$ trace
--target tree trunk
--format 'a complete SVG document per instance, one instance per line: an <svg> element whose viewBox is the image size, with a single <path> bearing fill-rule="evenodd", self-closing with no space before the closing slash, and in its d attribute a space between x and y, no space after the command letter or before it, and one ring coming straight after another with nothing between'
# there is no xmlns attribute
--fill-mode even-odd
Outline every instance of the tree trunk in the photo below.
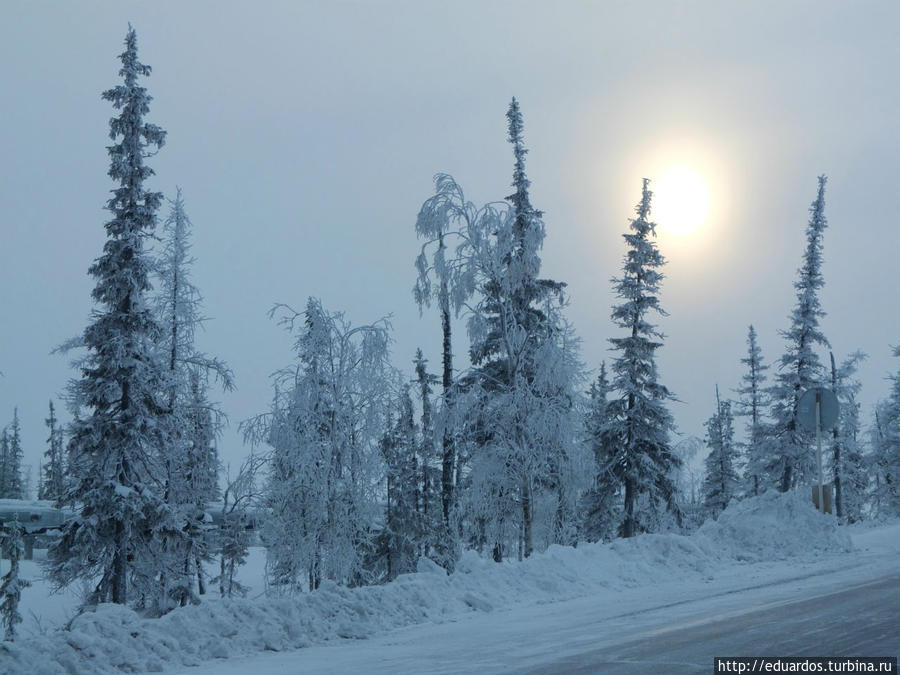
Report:
<svg viewBox="0 0 900 675"><path fill-rule="evenodd" d="M126 547L124 527L122 521L116 521L114 533L114 552L111 573L111 602L118 604L126 604L127 598L126 594L127 588L127 583L126 576L127 572L125 547Z"/></svg>
<svg viewBox="0 0 900 675"><path fill-rule="evenodd" d="M442 383L444 398L445 412L449 413L452 408L452 361L450 311L447 285L446 281L442 281L441 288L442 305L441 312L443 340L442 359L443 374ZM441 490L442 508L444 523L449 532L449 519L453 496L453 487L454 450L449 421L445 419L442 437L442 486Z"/></svg>
<svg viewBox="0 0 900 675"><path fill-rule="evenodd" d="M837 423L833 429L834 449L834 457L833 466L835 498L835 509L836 515L839 519L843 517L841 470L841 449L839 439L839 431ZM832 373L832 389L837 397L837 377L834 357L832 352L830 352L831 367Z"/></svg>
<svg viewBox="0 0 900 675"><path fill-rule="evenodd" d="M201 558L198 555L195 559L195 563L197 572L198 590L198 595L205 595L206 591L206 584L203 571Z"/></svg>
<svg viewBox="0 0 900 675"><path fill-rule="evenodd" d="M531 488L527 480L523 480L522 493L523 542L524 546L524 557L529 558L533 551L533 512L531 504Z"/></svg>
<svg viewBox="0 0 900 675"><path fill-rule="evenodd" d="M622 529L622 536L626 538L633 537L635 533L634 512L634 488L633 479L626 477L624 481L624 508L625 516Z"/></svg>

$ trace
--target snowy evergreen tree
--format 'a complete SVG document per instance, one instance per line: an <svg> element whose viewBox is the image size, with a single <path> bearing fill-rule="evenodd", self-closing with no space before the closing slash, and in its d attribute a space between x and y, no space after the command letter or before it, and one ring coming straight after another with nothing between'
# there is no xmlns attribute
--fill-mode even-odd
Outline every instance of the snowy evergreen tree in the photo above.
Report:
<svg viewBox="0 0 900 675"><path fill-rule="evenodd" d="M768 482L765 475L765 468L769 461L768 454L771 450L770 436L764 418L764 411L768 403L766 396L766 379L765 372L770 367L764 363L761 350L758 344L756 331L751 324L748 331L747 345L748 349L747 356L740 361L748 368L742 378L742 385L736 390L740 397L737 402L738 415L747 417L746 428L746 493L752 496L759 495L765 488Z"/></svg>
<svg viewBox="0 0 900 675"><path fill-rule="evenodd" d="M840 367L836 367L833 354L830 354L831 366L831 386L839 401L840 409L838 420L832 432L832 460L831 465L834 489L835 509L836 516L850 523L859 521L862 517L868 483L868 472L858 437L859 429L859 405L857 397L862 385L855 377L858 365L866 357L864 353L857 351L844 360Z"/></svg>
<svg viewBox="0 0 900 675"><path fill-rule="evenodd" d="M4 432L5 441L0 449L0 459L2 459L2 469L0 469L0 498L13 499L25 499L22 468L23 452L21 437L21 430L17 408L15 408L12 421Z"/></svg>
<svg viewBox="0 0 900 675"><path fill-rule="evenodd" d="M612 318L618 327L627 331L628 337L610 339L614 349L622 353L613 362L615 396L607 406L609 421L604 435L606 447L615 447L619 451L609 464L611 473L624 485L624 517L619 529L620 536L631 537L642 531L656 528L665 507L680 521L672 475L681 463L671 450L669 435L675 426L664 402L674 398L666 387L659 383L655 355L664 337L647 319L648 312L653 311L665 316L657 296L663 276L659 270L666 262L649 236L655 235L655 224L649 220L652 196L648 180L644 179L641 199L636 208L637 217L631 221L631 232L623 235L628 246L621 278L613 279L616 295L624 301L613 308ZM646 512L640 513L636 507L641 495Z"/></svg>
<svg viewBox="0 0 900 675"><path fill-rule="evenodd" d="M276 393L271 412L244 425L248 439L265 442L272 446L266 502L270 510L264 534L267 547L267 572L271 583L292 589L317 588L323 579L354 585L366 582L364 560L372 548L373 525L381 509L376 496L384 473L378 444L384 432L392 373L388 360L388 325L384 320L355 328L339 313L327 313L317 299L310 298L302 314L280 305L272 312L283 311L282 324L292 331L301 319L304 325L294 345L299 363L276 374Z"/></svg>
<svg viewBox="0 0 900 675"><path fill-rule="evenodd" d="M147 584L155 574L154 530L168 519L159 486L158 458L164 445L166 402L161 396L166 379L155 346L162 336L148 301L152 263L145 250L145 241L152 235L162 194L147 191L143 184L153 173L143 160L165 141L165 131L144 121L151 98L137 80L150 74L150 67L138 62L136 32L129 26L121 59L123 83L102 94L120 113L110 120L109 176L119 184L105 206L113 216L106 224L107 240L102 254L88 270L97 281L92 296L98 305L80 343L89 351L80 364L81 377L70 385L74 405L88 409L86 414L77 416L71 427L68 466L73 482L63 502L78 512L64 523L61 536L48 551L52 579L61 587L78 579L98 580L91 601L127 603L130 579Z"/></svg>
<svg viewBox="0 0 900 675"><path fill-rule="evenodd" d="M900 373L891 376L892 385L889 397L880 409L877 421L878 431L878 440L875 451L874 466L878 479L875 497L879 507L879 514L894 517L900 515ZM900 356L900 346L894 349L894 356Z"/></svg>
<svg viewBox="0 0 900 675"><path fill-rule="evenodd" d="M778 482L778 489L785 492L812 480L814 475L814 452L811 447L811 434L798 425L796 416L799 399L806 390L825 381L825 370L815 348L819 346L829 348L828 341L820 329L819 322L825 315L817 295L824 284L822 272L823 235L827 222L824 211L826 176L819 176L817 196L810 208L810 219L806 230L807 244L803 264L798 271L798 279L794 285L797 292L797 303L791 315L791 329L780 332L787 342L787 350L780 360L774 384L770 390L774 428L775 451L765 472Z"/></svg>
<svg viewBox="0 0 900 675"><path fill-rule="evenodd" d="M10 449L8 429L4 427L0 433L0 499L7 493L8 476L8 460Z"/></svg>
<svg viewBox="0 0 900 675"><path fill-rule="evenodd" d="M435 440L434 413L432 399L432 385L438 381L436 377L427 372L427 362L422 353L421 349L417 349L414 365L421 404L421 440L420 447L421 469L421 512L426 542L427 553L437 558L442 558L438 562L452 567L452 562L446 560L446 554L442 545L443 536L441 479L443 474L442 457L439 468L435 468Z"/></svg>
<svg viewBox="0 0 900 675"><path fill-rule="evenodd" d="M4 533L5 537L4 550L8 551L10 563L10 568L0 581L0 612L5 629L5 640L14 640L16 624L23 622L18 608L21 597L21 590L30 586L30 582L19 577L19 564L24 552L22 529L17 518L6 527Z"/></svg>
<svg viewBox="0 0 900 675"><path fill-rule="evenodd" d="M403 386L396 402L399 407L396 422L382 440L381 449L385 464L387 494L385 526L385 544L387 563L387 580L393 580L397 575L415 571L425 533L420 504L420 494L418 489L419 471L417 430L414 419L413 406L408 387Z"/></svg>
<svg viewBox="0 0 900 675"><path fill-rule="evenodd" d="M522 115L514 98L507 113L509 136L514 152L513 194L507 198L511 208L505 216L482 222L490 228L472 239L479 242L473 257L478 287L483 296L469 319L470 357L475 369L468 385L481 421L478 425L477 454L473 458L470 503L477 507L479 521L490 521L494 534L493 555L499 562L504 556L505 541L519 536L524 558L534 551L534 490L543 488L557 494L557 509L566 523L554 524L555 537L570 540L575 517L567 482L576 453L577 413L573 404L577 397L574 388L580 372L576 339L562 317L564 284L540 278L540 250L545 234L541 212L532 207L524 165L525 153Z"/></svg>
<svg viewBox="0 0 900 675"><path fill-rule="evenodd" d="M737 458L737 452L734 441L733 417L730 401L720 401L718 387L716 387L716 413L706 422L707 434L707 443L710 451L705 460L706 473L703 484L703 502L706 513L715 518L724 510L737 493L739 486L739 479L735 466Z"/></svg>
<svg viewBox="0 0 900 675"><path fill-rule="evenodd" d="M160 460L166 472L164 498L172 518L170 530L163 533L160 545L168 554L167 569L161 579L161 610L167 610L171 601L183 605L197 594L205 593L202 562L210 559L209 544L210 519L205 506L218 498L218 461L215 440L223 414L207 400L207 381L210 375L220 380L225 390L233 389L233 376L227 365L200 352L195 345L195 333L202 322L200 293L191 280L192 257L190 240L193 226L185 210L182 192L178 187L170 214L164 224L164 247L156 264L159 290L156 297L156 311L164 336L159 344L161 356L166 365L168 412L166 419L168 441Z"/></svg>
<svg viewBox="0 0 900 675"><path fill-rule="evenodd" d="M621 519L620 497L621 485L611 469L618 451L615 446L608 445L609 437L605 432L609 423L608 410L609 396L612 390L607 373L606 364L602 361L597 380L591 384L585 426L587 441L593 452L596 469L594 483L584 496L582 503L582 511L585 515L583 530L585 539L590 542L608 541L614 538Z"/></svg>
<svg viewBox="0 0 900 675"><path fill-rule="evenodd" d="M57 505L61 503L65 493L65 457L63 437L63 430L58 424L53 403L49 401L49 416L44 420L48 428L47 449L44 454L45 462L42 468L40 487L37 499L53 501Z"/></svg>

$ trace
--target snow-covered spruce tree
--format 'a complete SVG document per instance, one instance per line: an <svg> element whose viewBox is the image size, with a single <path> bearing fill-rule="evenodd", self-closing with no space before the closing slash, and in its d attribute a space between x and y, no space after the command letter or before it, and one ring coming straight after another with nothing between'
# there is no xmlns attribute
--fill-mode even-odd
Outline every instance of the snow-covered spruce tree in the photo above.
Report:
<svg viewBox="0 0 900 675"><path fill-rule="evenodd" d="M850 524L861 520L868 486L869 477L859 438L859 413L860 405L856 400L862 384L855 377L859 363L867 357L863 352L857 351L844 360L840 367L836 367L833 353L830 353L831 369L831 384L840 404L839 418L833 430L831 467L835 494L835 514Z"/></svg>
<svg viewBox="0 0 900 675"><path fill-rule="evenodd" d="M396 402L396 420L382 439L380 446L385 466L387 498L385 512L384 546L387 565L387 579L391 580L400 574L413 572L423 547L424 527L418 485L420 474L418 452L419 443L413 410L413 405L408 386L400 386Z"/></svg>
<svg viewBox="0 0 900 675"><path fill-rule="evenodd" d="M195 332L202 323L200 293L191 280L192 257L190 240L193 226L186 213L181 189L177 187L176 198L171 203L171 211L164 225L164 247L155 265L159 291L155 297L157 318L162 328L162 339L159 344L161 360L165 363L167 406L167 443L159 460L165 469L164 499L171 515L171 528L161 534L160 547L165 555L165 569L161 575L159 609L164 612L174 603L184 605L197 594L205 593L202 563L211 559L209 517L206 506L218 498L218 461L215 440L224 417L220 410L209 402L206 393L209 376L217 378L226 390L233 389L233 376L227 365L200 352L195 345Z"/></svg>
<svg viewBox="0 0 900 675"><path fill-rule="evenodd" d="M587 441L594 454L596 473L593 484L583 497L581 509L584 516L583 535L588 542L609 541L615 537L617 528L621 521L621 484L611 470L618 450L614 446L606 445L610 438L604 433L609 421L607 408L612 388L608 378L605 360L601 365L597 380L591 384L585 423L585 428Z"/></svg>
<svg viewBox="0 0 900 675"><path fill-rule="evenodd" d="M7 428L3 428L0 432L0 498L6 493L7 475L7 460L9 453L9 437Z"/></svg>
<svg viewBox="0 0 900 675"><path fill-rule="evenodd" d="M421 470L421 512L424 530L424 538L425 554L439 558L444 549L441 545L443 537L441 480L443 475L442 456L436 468L434 413L432 398L432 385L438 381L436 377L427 372L427 360L423 355L421 349L417 349L414 361L416 380L421 401L421 437L420 448Z"/></svg>
<svg viewBox="0 0 900 675"><path fill-rule="evenodd" d="M817 293L825 285L822 273L823 234L827 224L824 210L826 177L819 175L817 196L810 208L810 219L806 230L807 244L803 264L798 271L798 278L794 285L797 292L797 303L791 315L791 329L780 332L787 342L787 352L780 358L774 384L770 390L774 428L774 454L766 468L767 475L777 482L778 490L785 492L812 480L814 473L814 453L811 449L811 434L800 427L796 419L797 406L804 391L825 381L825 369L815 349L817 345L826 348L830 346L819 326L820 319L824 316Z"/></svg>
<svg viewBox="0 0 900 675"><path fill-rule="evenodd" d="M47 449L44 454L45 461L43 465L38 499L52 501L57 505L61 503L65 492L65 457L63 437L63 429L58 423L53 402L49 401L49 416L44 420L48 428Z"/></svg>
<svg viewBox="0 0 900 675"><path fill-rule="evenodd" d="M469 239L479 242L471 259L482 298L469 319L470 356L474 369L467 386L481 420L472 467L470 504L475 508L474 521L488 523L492 531L494 560L501 561L511 536L519 539L522 555L527 558L534 550L534 491L541 488L557 495L557 508L574 516L572 505L558 503L572 498L571 486L562 484L571 475L569 465L579 452L575 440L579 423L574 403L578 397L574 389L580 368L577 357L577 341L562 317L564 283L540 279L540 250L545 234L541 212L532 207L524 164L525 154L522 115L514 98L507 113L509 136L514 152L513 194L507 198L511 208L505 216L481 222L489 228ZM554 524L553 529L568 542L573 522L564 526Z"/></svg>
<svg viewBox="0 0 900 675"><path fill-rule="evenodd" d="M716 387L716 413L706 422L707 434L707 444L710 450L705 461L706 471L703 484L703 504L708 516L715 518L727 507L732 498L738 493L739 479L735 466L737 458L737 451L734 441L733 417L730 401L720 401L718 387Z"/></svg>
<svg viewBox="0 0 900 675"><path fill-rule="evenodd" d="M878 514L893 517L900 515L900 373L891 376L892 385L889 397L880 408L876 423L878 427L878 441L875 448L874 468L878 478L875 497L879 507ZM894 349L894 356L900 356L900 346Z"/></svg>
<svg viewBox="0 0 900 675"><path fill-rule="evenodd" d="M151 98L137 80L150 74L150 67L138 62L136 32L129 26L121 59L123 83L102 94L120 113L110 120L110 177L119 183L106 207L113 216L106 224L107 239L102 254L88 270L97 281L92 296L98 304L80 342L89 351L80 363L81 377L71 383L70 392L74 405L88 409L72 423L67 466L73 480L63 502L78 512L62 526L62 535L48 551L51 578L61 587L78 579L98 580L90 601L127 603L130 577L146 582L158 572L146 567L155 558L152 544L156 527L167 519L162 497L157 460L164 444L166 405L163 395L165 378L155 345L162 336L148 301L152 263L145 250L145 241L152 235L162 194L146 190L144 183L154 172L143 163L150 150L164 145L165 131L144 121Z"/></svg>
<svg viewBox="0 0 900 675"><path fill-rule="evenodd" d="M15 636L15 626L23 621L18 609L21 597L21 590L30 586L30 582L19 577L19 563L24 551L22 528L17 518L6 527L3 532L5 540L3 549L8 552L10 567L6 574L0 580L0 612L5 629L5 640L13 640Z"/></svg>
<svg viewBox="0 0 900 675"><path fill-rule="evenodd" d="M672 452L669 436L675 425L664 403L674 398L666 387L658 382L655 353L664 337L648 319L648 312L654 311L664 316L657 296L663 276L659 270L666 262L649 236L655 235L655 224L649 220L652 194L644 178L641 200L636 207L637 218L631 220L631 232L623 235L628 247L624 262L622 277L613 279L616 295L624 301L613 308L612 317L617 326L628 333L627 337L610 339L614 349L621 352L612 365L615 396L607 406L609 417L604 443L619 450L610 465L611 473L624 485L624 516L618 533L624 537L631 537L644 530L654 528L666 507L680 522L680 516L672 474L681 462ZM641 495L648 513L639 513L636 507Z"/></svg>
<svg viewBox="0 0 900 675"><path fill-rule="evenodd" d="M294 589L317 588L323 579L354 586L368 581L364 563L374 537L372 525L380 515L379 491L383 469L378 445L385 427L392 370L388 361L389 326L384 319L373 324L354 327L339 313L326 312L318 299L310 298L302 314L280 304L272 313L282 313L281 323L291 332L301 320L303 324L295 343L298 363L277 373L275 379L276 393L271 412L242 425L249 440L268 443L272 447L265 501L270 512L263 535L267 550L267 572L270 583Z"/></svg>
<svg viewBox="0 0 900 675"><path fill-rule="evenodd" d="M769 483L765 475L765 468L771 459L767 456L772 450L770 438L764 416L764 411L768 404L765 372L770 367L764 363L761 350L758 344L756 331L751 324L748 331L747 345L748 349L747 356L740 361L748 368L742 378L742 385L735 391L740 397L737 402L737 415L746 417L746 452L745 493L751 496L759 495Z"/></svg>
<svg viewBox="0 0 900 675"><path fill-rule="evenodd" d="M12 421L5 430L6 442L2 450L2 457L3 467L0 476L0 498L13 499L21 499L25 497L23 490L22 466L23 452L21 440L21 431L17 408L15 408Z"/></svg>

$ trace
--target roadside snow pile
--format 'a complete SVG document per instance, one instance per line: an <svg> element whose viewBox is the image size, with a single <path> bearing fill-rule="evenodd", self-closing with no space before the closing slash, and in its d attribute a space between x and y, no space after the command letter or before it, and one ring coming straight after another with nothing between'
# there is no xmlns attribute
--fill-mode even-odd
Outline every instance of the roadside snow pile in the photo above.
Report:
<svg viewBox="0 0 900 675"><path fill-rule="evenodd" d="M350 589L325 582L318 591L286 597L245 600L209 600L198 606L179 609L159 619L144 619L128 608L105 604L72 620L70 629L0 645L0 673L62 673L153 672L264 651L289 650L340 638L362 639L395 628L429 621L440 622L474 611L486 612L519 604L552 602L596 593L599 601L614 601L625 588L658 584L665 580L689 581L708 578L710 574L738 561L758 561L850 551L850 539L834 525L833 519L818 514L802 496L775 494L747 500L729 507L716 522L707 523L693 537L670 534L646 535L607 544L583 544L576 549L555 546L520 563L495 564L470 551L464 554L455 573L449 576L432 562L422 559L415 574L403 575L388 585Z"/></svg>
<svg viewBox="0 0 900 675"><path fill-rule="evenodd" d="M740 561L756 562L831 553L850 552L853 548L849 534L838 526L834 517L817 512L805 490L799 490L788 493L773 492L732 504L722 513L717 521L707 521L692 538L706 538L727 557Z"/></svg>

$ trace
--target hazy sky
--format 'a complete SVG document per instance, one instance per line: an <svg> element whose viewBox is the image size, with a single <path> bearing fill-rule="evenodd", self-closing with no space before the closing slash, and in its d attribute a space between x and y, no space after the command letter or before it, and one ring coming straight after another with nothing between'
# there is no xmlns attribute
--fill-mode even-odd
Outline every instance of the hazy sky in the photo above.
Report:
<svg viewBox="0 0 900 675"><path fill-rule="evenodd" d="M195 281L205 297L206 328L199 347L230 362L239 389L219 398L232 421L220 448L224 459L234 462L245 453L235 429L241 420L266 409L271 398L270 373L291 361L290 338L265 315L276 301L302 307L311 294L358 324L393 314L393 362L407 370L418 345L439 370L440 326L433 310L421 318L411 295L418 244L412 227L420 204L431 194L433 173L451 172L477 204L511 192L512 156L504 117L511 95L521 100L534 205L545 212L544 276L569 283L570 317L583 340L583 359L592 369L609 357L611 276L620 274L626 224L640 195L640 180L686 164L705 177L713 197L708 222L692 236L675 238L660 224L659 246L669 260L660 300L670 316L659 322L668 339L659 353L660 378L684 402L671 406L681 433L698 436L713 408L716 382L726 393L738 385L748 323L754 322L768 363L781 354L807 222L818 173L828 174L823 327L839 360L860 347L871 356L861 371L866 418L890 387L884 376L898 368L889 348L900 341L895 287L898 244L895 167L899 153L900 3L894 2L259 2L2 2L0 7L0 424L19 406L27 461L36 469L46 434L42 418L73 372L52 347L83 330L91 308L89 266L102 249L108 190L108 121L114 111L99 93L118 83L118 56L129 20L138 32L140 59L154 68L145 84L154 98L149 119L168 131L167 144L150 163L157 173L151 185L171 196L180 184L194 225ZM454 347L461 365L468 343L458 329Z"/></svg>

